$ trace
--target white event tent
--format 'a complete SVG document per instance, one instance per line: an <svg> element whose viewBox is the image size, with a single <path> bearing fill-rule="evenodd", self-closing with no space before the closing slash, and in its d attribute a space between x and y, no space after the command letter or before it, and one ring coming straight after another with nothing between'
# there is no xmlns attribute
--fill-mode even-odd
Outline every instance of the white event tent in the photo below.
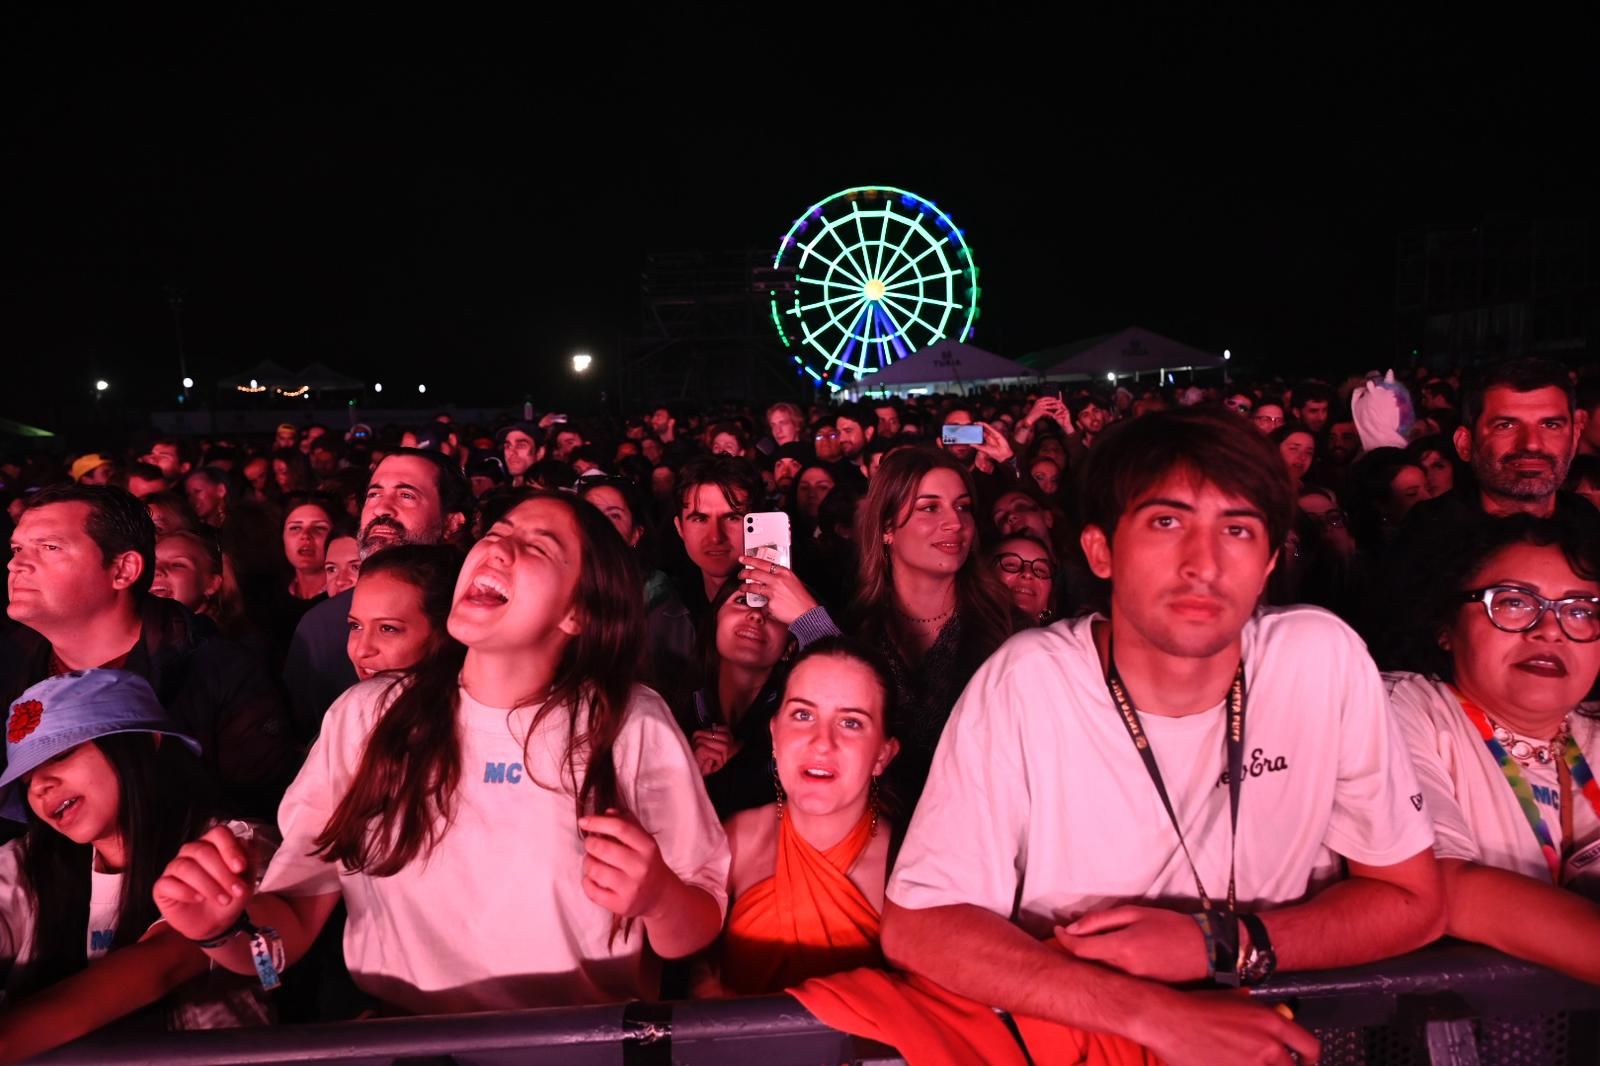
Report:
<svg viewBox="0 0 1600 1066"><path fill-rule="evenodd" d="M984 350L952 340L940 340L847 387L844 391L853 398L870 395L903 394L975 387L998 382L1037 381L1039 373L1017 362Z"/></svg>
<svg viewBox="0 0 1600 1066"><path fill-rule="evenodd" d="M1132 376L1153 372L1157 373L1222 368L1225 362L1223 355L1203 351L1140 327L1133 327L1031 354L1024 359L1047 378L1057 380L1071 380L1101 378L1109 374Z"/></svg>

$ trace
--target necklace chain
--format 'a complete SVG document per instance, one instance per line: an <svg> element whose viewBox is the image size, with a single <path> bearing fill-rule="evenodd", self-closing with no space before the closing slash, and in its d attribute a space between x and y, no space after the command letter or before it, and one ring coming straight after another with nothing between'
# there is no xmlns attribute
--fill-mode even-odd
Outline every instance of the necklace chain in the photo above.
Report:
<svg viewBox="0 0 1600 1066"><path fill-rule="evenodd" d="M1560 757L1570 732L1570 718L1563 718L1558 731L1546 744L1537 745L1519 736L1493 719L1489 718L1494 738L1514 760L1524 765L1535 763L1542 765L1550 764Z"/></svg>
<svg viewBox="0 0 1600 1066"><path fill-rule="evenodd" d="M926 625L942 621L954 613L956 607L953 605L940 614L926 618L920 618L912 616L896 608L896 612L904 619L914 624Z"/></svg>

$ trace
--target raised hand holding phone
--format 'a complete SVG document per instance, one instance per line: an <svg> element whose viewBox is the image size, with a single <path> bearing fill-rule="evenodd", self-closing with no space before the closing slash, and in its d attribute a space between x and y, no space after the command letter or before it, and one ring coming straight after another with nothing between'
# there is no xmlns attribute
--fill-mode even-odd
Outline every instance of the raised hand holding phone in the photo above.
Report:
<svg viewBox="0 0 1600 1066"><path fill-rule="evenodd" d="M787 568L791 565L791 538L789 516L783 512L752 512L744 516L743 555L771 565ZM760 592L749 590L747 582L746 601L749 606L762 607L768 605L767 597Z"/></svg>

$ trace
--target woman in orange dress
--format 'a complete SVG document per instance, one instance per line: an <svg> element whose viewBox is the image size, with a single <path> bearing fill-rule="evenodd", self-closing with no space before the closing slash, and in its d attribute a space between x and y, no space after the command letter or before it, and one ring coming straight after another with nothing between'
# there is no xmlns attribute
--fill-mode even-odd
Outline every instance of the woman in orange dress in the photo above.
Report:
<svg viewBox="0 0 1600 1066"><path fill-rule="evenodd" d="M879 922L889 861L891 828L879 805L878 781L899 748L893 737L888 673L875 654L840 638L827 638L808 647L796 661L771 724L779 798L775 804L736 813L725 824L733 857L730 873L730 910L716 975L705 975L696 988L703 995L751 995L777 992L815 976L879 964Z"/></svg>

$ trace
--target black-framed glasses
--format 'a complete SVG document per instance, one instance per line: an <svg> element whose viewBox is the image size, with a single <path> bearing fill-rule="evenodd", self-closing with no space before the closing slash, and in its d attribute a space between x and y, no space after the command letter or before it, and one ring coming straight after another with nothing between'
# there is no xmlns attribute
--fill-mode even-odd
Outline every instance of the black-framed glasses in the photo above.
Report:
<svg viewBox="0 0 1600 1066"><path fill-rule="evenodd" d="M1463 595L1464 602L1482 602L1491 623L1501 631L1517 633L1529 631L1539 624L1547 612L1554 612L1562 632L1573 642L1586 643L1600 639L1600 596L1581 596L1551 600L1518 586L1496 585L1467 591Z"/></svg>
<svg viewBox="0 0 1600 1066"><path fill-rule="evenodd" d="M1047 559L1026 560L1016 553L1004 552L996 555L992 561L1002 571L1009 574L1020 574L1026 572L1040 580L1051 580L1055 574L1053 564Z"/></svg>
<svg viewBox="0 0 1600 1066"><path fill-rule="evenodd" d="M1317 512L1309 511L1303 512L1311 519L1328 528L1344 528L1348 523L1346 513L1339 509L1334 509L1324 512Z"/></svg>

